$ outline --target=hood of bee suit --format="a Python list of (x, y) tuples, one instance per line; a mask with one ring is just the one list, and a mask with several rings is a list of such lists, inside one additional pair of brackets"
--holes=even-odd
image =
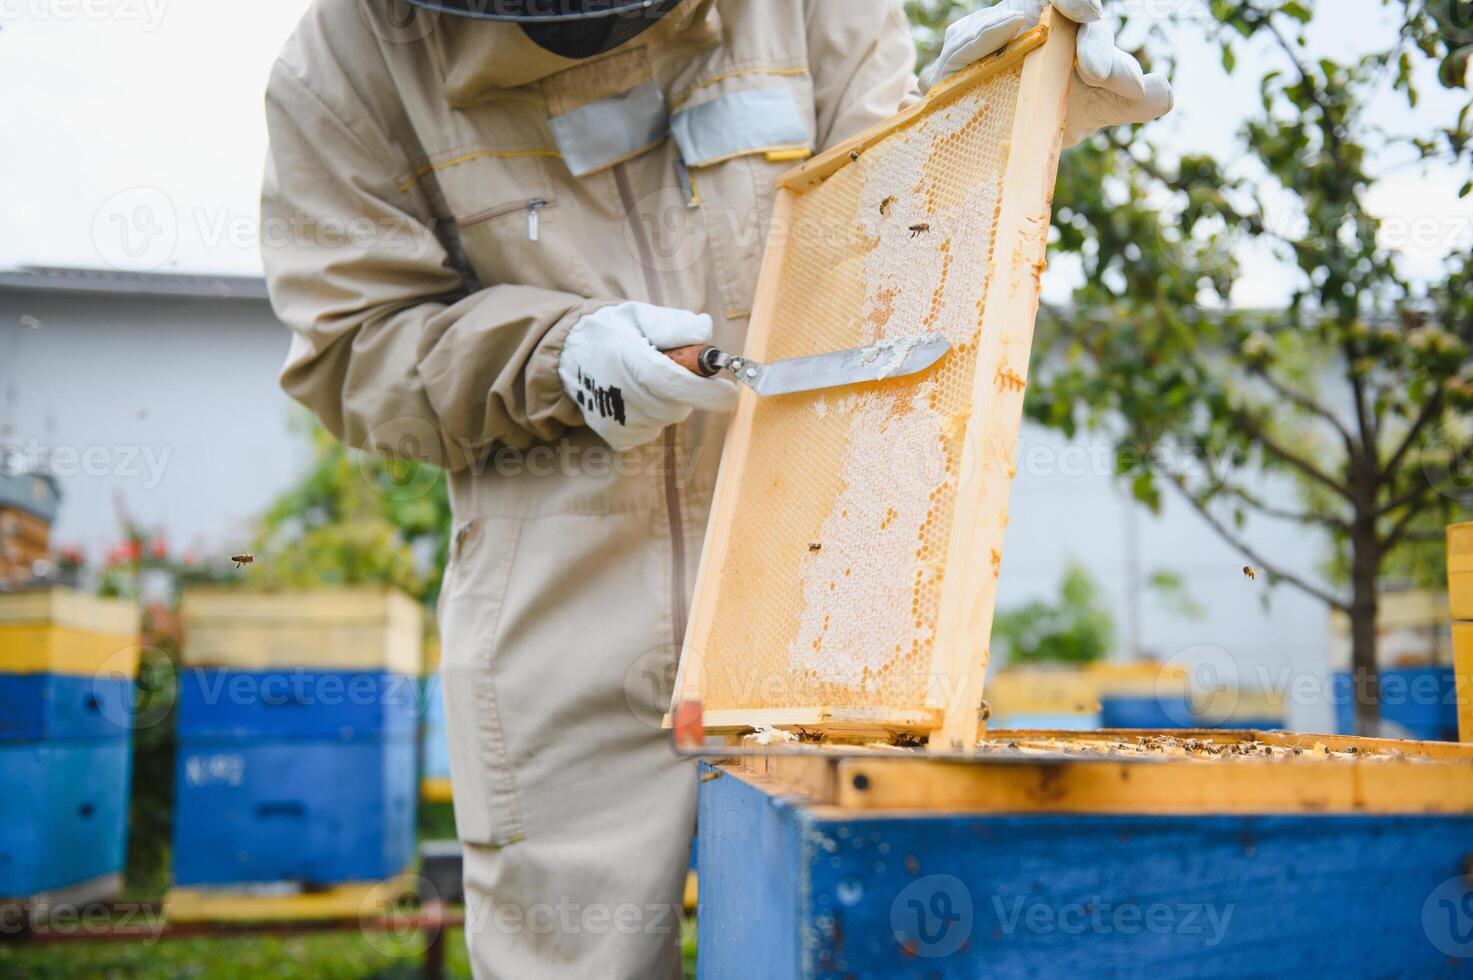
[[(644, 0), (636, 5), (608, 0), (600, 5), (604, 16), (557, 19), (512, 20), (510, 8), (524, 5), (484, 0), (409, 0), (436, 21), (426, 41), (440, 50), (446, 74), (446, 98), (454, 105), (473, 104), (494, 90), (526, 85), (577, 65), (580, 61), (631, 44), (672, 44), (706, 48), (720, 42), (720, 19), (715, 0)], [(545, 0), (545, 5), (563, 10), (582, 5), (579, 0)], [(501, 10), (507, 16), (487, 16)]]
[(679, 4), (680, 0), (410, 0), (414, 5), (444, 13), (479, 19), (515, 23), (539, 46), (564, 58), (585, 59), (613, 50), (647, 30)]

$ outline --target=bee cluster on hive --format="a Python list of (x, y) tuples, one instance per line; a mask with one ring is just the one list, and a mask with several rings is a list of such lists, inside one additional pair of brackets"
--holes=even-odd
[(1041, 756), (1069, 755), (1084, 758), (1112, 758), (1157, 757), (1231, 761), (1255, 759), (1321, 761), (1404, 761), (1417, 758), (1394, 748), (1367, 748), (1353, 745), (1338, 748), (1319, 740), (1306, 745), (1281, 744), (1262, 740), (1252, 735), (1228, 739), (1216, 739), (1200, 736), (1157, 733), (1148, 735), (1090, 738), (1032, 734), (1015, 737), (999, 736), (982, 742), (977, 749), (982, 753), (1004, 753)]
[(960, 458), (975, 383), (983, 307), (993, 268), (994, 231), (1020, 82), (1020, 69), (1000, 73), (889, 135), (793, 201), (765, 357), (774, 360), (857, 347), (916, 334), (939, 334), (950, 340), (951, 351), (926, 374), (848, 389), (763, 399), (756, 404), (739, 493), (745, 520), (728, 544), (703, 665), (706, 710), (832, 704), (893, 707), (925, 704), (957, 489), (965, 479)]

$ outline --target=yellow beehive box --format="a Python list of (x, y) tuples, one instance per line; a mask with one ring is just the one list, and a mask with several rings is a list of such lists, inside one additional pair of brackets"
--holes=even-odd
[(1465, 742), (1473, 741), (1473, 622), (1453, 623), (1454, 669), (1459, 725), (1459, 740)]
[(1188, 672), (1183, 668), (1146, 661), (1128, 663), (1096, 663), (1089, 666), (1089, 674), (1095, 679), (1100, 697), (1151, 697), (1186, 696), (1190, 694)]
[(229, 667), (250, 670), (285, 668), (380, 671), (417, 675), (422, 667), (423, 617), (420, 605), (405, 594), (385, 588), (348, 588), (297, 593), (264, 593), (211, 589), (187, 590), (180, 603), (183, 632), (182, 663), (192, 666)]
[(1453, 620), (1473, 620), (1473, 521), (1449, 526), (1447, 533), (1447, 553), (1450, 609)]
[(1000, 669), (988, 679), (986, 696), (993, 718), (1009, 718), (1019, 715), (1084, 715), (1099, 711), (1101, 700), (1106, 697), (1184, 697), (1189, 694), (1188, 675), (1183, 669), (1150, 662), (1132, 663), (1096, 663), (1078, 669), (1049, 667), (1011, 667)]
[(55, 588), (0, 594), (0, 673), (50, 673), (76, 675), (95, 675), (102, 671), (131, 677), (137, 671), (141, 614), (134, 603), (88, 595), (68, 588)]
[[(1445, 665), (1450, 661), (1451, 653), (1449, 627), (1449, 595), (1433, 590), (1382, 591), (1378, 596), (1377, 633), (1378, 660), (1384, 668), (1424, 665)], [(1338, 609), (1331, 612), (1330, 662), (1333, 670), (1341, 671), (1350, 669), (1351, 641), (1349, 617)]]
[(998, 670), (989, 678), (986, 696), (994, 718), (1009, 717), (1016, 715), (1058, 714), (1085, 714), (1099, 710), (1097, 681), (1084, 670), (1028, 667), (1010, 668)]

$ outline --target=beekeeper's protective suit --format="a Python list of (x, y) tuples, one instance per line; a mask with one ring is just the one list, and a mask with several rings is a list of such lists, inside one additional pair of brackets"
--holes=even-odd
[[(478, 977), (658, 977), (678, 972), (678, 913), (693, 823), (695, 772), (673, 755), (658, 723), (668, 700), (733, 389), (727, 381), (688, 375), (658, 350), (707, 340), (741, 351), (778, 175), (809, 151), (819, 151), (890, 115), (913, 93), (915, 51), (899, 0), (424, 0), (417, 9), (392, 0), (316, 0), (274, 67), (267, 100), (271, 147), (263, 201), (263, 250), (273, 306), (295, 334), (281, 383), (350, 446), (430, 461), (446, 468), (456, 525), (439, 614), (457, 829), (465, 846), (469, 944)], [(1112, 33), (1099, 22), (1080, 34), (1082, 90), (1071, 127), (1150, 119), (1169, 107), (1169, 88), (1114, 48)], [(932, 79), (994, 50), (1036, 19), (1045, 0), (1010, 0), (954, 24)], [(1098, 18), (1097, 0), (1058, 0), (1075, 20)]]

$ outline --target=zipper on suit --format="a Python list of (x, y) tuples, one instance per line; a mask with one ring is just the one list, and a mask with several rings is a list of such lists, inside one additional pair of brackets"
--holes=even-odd
[[(677, 426), (670, 425), (663, 432), (664, 475), (663, 486), (671, 545), (671, 603), (673, 640), (677, 653), (682, 646), (686, 627), (685, 572), (686, 561), (684, 528), (677, 468), (678, 444)], [(665, 305), (659, 281), (655, 272), (656, 262), (644, 228), (636, 213), (636, 203), (625, 165), (621, 162), (612, 169), (622, 206), (640, 258), (642, 271), (650, 301), (656, 305)]]
[(551, 199), (533, 198), (492, 207), (457, 220), (457, 224), (461, 229), (521, 211), (527, 212), (527, 241), (535, 242), (539, 241), (540, 231), (539, 212), (546, 208), (556, 206), (556, 201)]

